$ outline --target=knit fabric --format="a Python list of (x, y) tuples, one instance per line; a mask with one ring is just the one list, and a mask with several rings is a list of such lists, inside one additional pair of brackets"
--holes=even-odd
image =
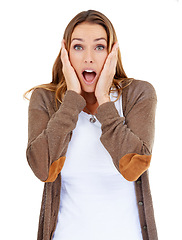
[[(135, 190), (142, 234), (144, 240), (158, 240), (155, 222), (151, 195), (148, 178), (148, 170), (150, 163), (154, 138), (155, 122), (155, 113), (157, 100), (155, 91), (152, 85), (144, 81), (134, 80), (131, 84), (122, 91), (122, 104), (124, 117), (120, 116), (113, 102), (107, 102), (99, 106), (96, 116), (101, 124), (102, 133), (100, 139), (104, 147), (110, 155), (114, 165), (120, 174), (128, 181), (135, 181)], [(66, 160), (66, 154), (72, 133), (76, 126), (78, 120), (78, 116), (86, 104), (85, 99), (74, 91), (67, 91), (62, 104), (58, 104), (58, 109), (56, 108), (54, 92), (43, 89), (36, 89), (32, 94), (29, 107), (29, 134), (27, 150), (27, 159), (30, 166), (34, 173), (41, 181), (45, 182), (42, 201), (39, 223), (38, 240), (48, 240), (52, 239), (56, 226), (60, 203), (61, 177), (61, 171)]]

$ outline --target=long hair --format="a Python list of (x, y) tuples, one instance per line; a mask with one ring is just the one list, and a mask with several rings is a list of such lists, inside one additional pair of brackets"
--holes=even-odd
[[(68, 52), (69, 52), (71, 41), (71, 37), (74, 30), (76, 26), (84, 22), (92, 23), (101, 25), (105, 30), (107, 34), (107, 40), (108, 52), (110, 52), (114, 44), (117, 40), (117, 38), (114, 27), (110, 21), (105, 15), (100, 12), (93, 10), (90, 10), (81, 12), (74, 17), (69, 23), (66, 28), (63, 37), (65, 41), (65, 46)], [(27, 94), (33, 90), (37, 88), (43, 88), (55, 92), (55, 97), (56, 101), (62, 102), (64, 96), (67, 89), (66, 83), (62, 69), (61, 53), (61, 49), (54, 63), (52, 70), (52, 82), (45, 84), (39, 85), (32, 88), (25, 93), (24, 96), (26, 99)], [(128, 78), (123, 68), (120, 51), (118, 48), (118, 58), (116, 68), (116, 72), (114, 76), (110, 91), (118, 91), (118, 96), (116, 100), (120, 97), (122, 93), (122, 89), (129, 85), (132, 82), (133, 78)]]

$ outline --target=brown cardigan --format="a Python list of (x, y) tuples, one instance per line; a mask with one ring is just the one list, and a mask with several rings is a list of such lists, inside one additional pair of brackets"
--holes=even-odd
[[(113, 102), (107, 102), (98, 107), (96, 116), (102, 126), (102, 134), (100, 140), (111, 156), (114, 164), (118, 171), (129, 181), (135, 181), (135, 187), (143, 239), (146, 240), (156, 240), (158, 239), (148, 178), (148, 168), (150, 164), (154, 135), (155, 114), (157, 99), (155, 91), (152, 85), (144, 81), (134, 80), (131, 84), (123, 90), (122, 95), (123, 113), (125, 117), (120, 117), (118, 112)], [(84, 108), (86, 103), (82, 96), (71, 90), (67, 91), (62, 104), (58, 104), (58, 111), (55, 103), (54, 92), (43, 89), (36, 89), (32, 94), (29, 106), (29, 120), (28, 135), (27, 158), (29, 164), (34, 173), (41, 181), (45, 182), (39, 221), (38, 240), (51, 240), (55, 230), (60, 202), (61, 176), (61, 170), (66, 159), (66, 152), (73, 130), (76, 126), (78, 115)]]

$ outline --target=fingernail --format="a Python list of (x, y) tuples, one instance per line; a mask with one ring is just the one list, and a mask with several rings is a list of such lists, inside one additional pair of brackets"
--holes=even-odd
[(61, 41), (61, 47), (64, 48), (65, 48), (64, 39)]
[(119, 47), (119, 43), (117, 41), (116, 43), (116, 49), (120, 48)]

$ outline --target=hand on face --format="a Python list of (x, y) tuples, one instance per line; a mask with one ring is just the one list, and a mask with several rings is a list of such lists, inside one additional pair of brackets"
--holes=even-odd
[[(109, 53), (107, 57), (104, 65), (100, 74), (100, 76), (96, 85), (95, 92), (95, 97), (96, 97), (99, 104), (99, 105), (110, 100), (109, 95), (109, 90), (112, 84), (114, 75), (115, 75), (116, 69), (118, 50), (118, 43), (116, 42), (113, 47), (111, 52)], [(61, 61), (62, 61), (63, 65), (63, 74), (64, 74), (67, 86), (67, 90), (72, 90), (78, 93), (79, 94), (81, 94), (81, 90), (82, 91), (80, 82), (74, 69), (71, 64), (69, 59), (67, 50), (65, 48), (64, 41), (62, 41)]]
[(104, 65), (97, 83), (95, 91), (95, 95), (98, 101), (99, 105), (110, 100), (109, 95), (109, 91), (112, 84), (113, 80), (116, 70), (117, 61), (118, 51), (119, 44), (116, 42), (113, 47), (111, 52), (108, 55)]
[(78, 93), (79, 94), (81, 94), (81, 86), (76, 74), (76, 73), (69, 60), (68, 53), (66, 49), (65, 48), (64, 42), (62, 41), (61, 59), (63, 65), (62, 69), (65, 79), (67, 86), (67, 90), (72, 90)]

